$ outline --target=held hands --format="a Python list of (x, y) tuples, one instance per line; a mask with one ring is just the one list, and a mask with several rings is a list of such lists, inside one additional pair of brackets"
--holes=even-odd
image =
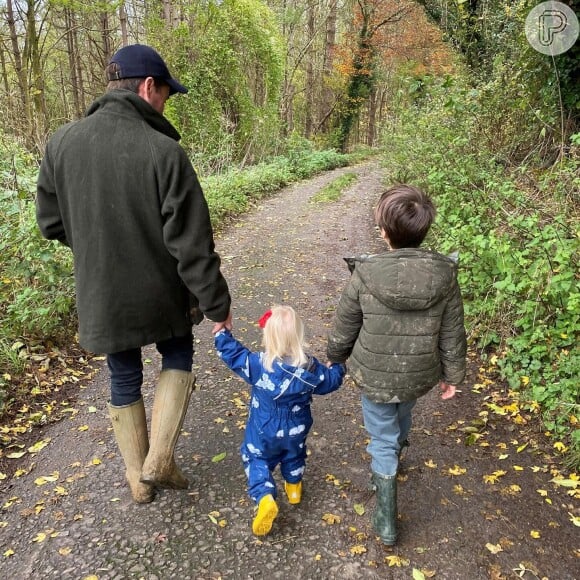
[(446, 400), (453, 398), (456, 392), (456, 387), (453, 385), (448, 384), (442, 381), (440, 381), (439, 385), (442, 391), (441, 394), (441, 399)]
[(230, 331), (231, 331), (233, 327), (232, 318), (232, 312), (230, 311), (225, 321), (221, 322), (216, 322), (212, 330), (212, 334), (215, 334), (224, 328)]

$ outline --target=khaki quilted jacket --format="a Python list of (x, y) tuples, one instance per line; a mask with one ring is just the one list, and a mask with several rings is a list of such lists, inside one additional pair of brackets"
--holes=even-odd
[(465, 377), (466, 355), (466, 339), (462, 298), (457, 279), (457, 265), (454, 260), (435, 252), (419, 248), (405, 248), (356, 259), (352, 276), (340, 299), (333, 328), (328, 338), (327, 356), (331, 362), (348, 362), (350, 374), (366, 396), (376, 402), (400, 402), (413, 400), (425, 394), (441, 380), (454, 385), (461, 383)]

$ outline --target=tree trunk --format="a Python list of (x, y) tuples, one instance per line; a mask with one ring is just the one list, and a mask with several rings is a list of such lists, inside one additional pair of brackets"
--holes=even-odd
[(30, 64), (30, 70), (31, 74), (30, 83), (30, 90), (32, 94), (32, 103), (34, 107), (34, 115), (30, 110), (30, 133), (34, 141), (35, 146), (41, 151), (44, 149), (47, 133), (48, 121), (48, 116), (44, 92), (44, 77), (43, 73), (40, 49), (40, 40), (37, 28), (37, 8), (40, 2), (28, 2), (27, 6), (26, 19), (27, 23), (26, 30), (26, 45), (25, 52), (27, 60)]
[[(101, 31), (102, 39), (103, 61), (104, 63), (108, 64), (112, 56), (112, 51), (110, 29), (109, 18), (109, 14), (105, 11), (101, 13)], [(124, 8), (120, 7), (120, 11)]]
[(376, 125), (377, 103), (378, 99), (377, 90), (376, 86), (373, 86), (369, 95), (368, 112), (367, 143), (370, 147), (374, 146), (376, 138)]
[(12, 0), (7, 0), (7, 23), (9, 28), (12, 47), (12, 55), (20, 94), (20, 98), (24, 111), (28, 112), (28, 97), (27, 76), (27, 72), (24, 67), (21, 53), (18, 41), (18, 34), (16, 30)]
[(330, 112), (334, 105), (334, 95), (332, 90), (329, 85), (330, 77), (332, 73), (336, 40), (337, 10), (337, 0), (331, 0), (326, 25), (325, 48), (324, 52), (323, 69), (323, 80), (322, 97), (318, 114), (319, 124), (319, 128), (324, 128), (328, 123), (330, 116)]
[(307, 24), (307, 37), (309, 46), (306, 64), (306, 84), (305, 88), (306, 94), (306, 101), (304, 135), (307, 139), (311, 137), (313, 126), (314, 100), (315, 82), (314, 63), (315, 53), (313, 40), (316, 32), (315, 27), (315, 11), (316, 3), (311, 0), (308, 5)]
[(119, 15), (121, 30), (121, 34), (122, 46), (127, 46), (128, 44), (127, 21), (128, 19), (124, 3), (122, 3), (119, 8)]
[(70, 8), (65, 8), (66, 39), (67, 43), (67, 50), (69, 63), (71, 87), (72, 91), (75, 117), (80, 119), (81, 115), (81, 104), (79, 88), (78, 71), (76, 64), (75, 54), (75, 44), (73, 31), (74, 25), (74, 21), (72, 11)]

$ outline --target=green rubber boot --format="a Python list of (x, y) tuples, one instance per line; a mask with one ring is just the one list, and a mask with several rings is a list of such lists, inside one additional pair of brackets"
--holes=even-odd
[(372, 524), (375, 531), (380, 537), (381, 541), (387, 546), (391, 546), (395, 544), (397, 539), (397, 481), (396, 476), (384, 476), (373, 472), (373, 482), (376, 487), (376, 509), (371, 518)]

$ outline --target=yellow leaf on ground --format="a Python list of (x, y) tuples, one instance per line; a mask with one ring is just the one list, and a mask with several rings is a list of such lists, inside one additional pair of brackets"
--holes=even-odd
[(575, 526), (580, 527), (580, 516), (576, 516), (574, 515), (570, 512), (567, 513), (570, 515), (570, 520), (573, 524)]
[(523, 467), (516, 465), (514, 465), (513, 468), (515, 471), (523, 471), (524, 469)]
[(7, 474), (5, 473), (0, 472), (0, 480), (5, 480), (7, 478)]
[(459, 467), (461, 466), (454, 465), (454, 467), (453, 468), (449, 468), (448, 473), (453, 476), (457, 476), (465, 474), (468, 470), (464, 468)]
[(361, 545), (355, 545), (350, 548), (350, 552), (354, 555), (365, 553), (367, 552), (367, 548), (365, 546)]
[(314, 558), (315, 561), (319, 561), (321, 560), (321, 556), (320, 554), (316, 554)]
[(503, 551), (503, 549), (500, 544), (494, 544), (488, 543), (484, 546), (493, 554), (496, 554), (502, 551)]
[(59, 476), (59, 472), (55, 471), (49, 476), (41, 476), (35, 479), (34, 483), (38, 486), (41, 486), (49, 482), (54, 482), (58, 480)]
[(88, 430), (89, 429), (88, 425), (85, 425), (78, 427), (78, 431), (79, 431), (83, 432)]
[(26, 453), (26, 451), (21, 451), (23, 452), (14, 452), (6, 455), (7, 458), (13, 459), (17, 459), (23, 457)]
[(13, 555), (14, 555), (15, 552), (12, 549), (8, 549), (3, 553), (4, 557), (9, 557)]
[(31, 541), (40, 543), (42, 542), (46, 539), (47, 535), (43, 532), (39, 532), (36, 536), (36, 537)]
[(541, 495), (542, 497), (546, 497), (548, 494), (547, 490), (540, 489), (536, 489), (537, 493)]
[(72, 551), (72, 548), (68, 547), (64, 547), (59, 549), (59, 554), (65, 556), (69, 555)]
[(540, 532), (535, 530), (531, 530), (530, 532), (530, 536), (535, 539), (537, 539), (541, 537), (540, 534)]
[(385, 563), (387, 563), (389, 567), (397, 567), (408, 566), (410, 562), (409, 561), (409, 560), (403, 558), (397, 555), (392, 555), (390, 556), (386, 556), (385, 559)]
[(424, 462), (425, 465), (430, 468), (435, 468), (437, 467), (437, 463), (436, 463), (431, 459), (427, 460), (429, 461)]
[(102, 460), (96, 457), (92, 459), (91, 463), (94, 465), (98, 465), (102, 464)]
[(329, 513), (326, 513), (322, 516), (322, 520), (329, 524), (338, 524), (342, 521), (340, 516)]
[(48, 438), (43, 440), (39, 441), (32, 446), (28, 448), (28, 452), (31, 453), (36, 453), (38, 452), (48, 445), (52, 438)]

